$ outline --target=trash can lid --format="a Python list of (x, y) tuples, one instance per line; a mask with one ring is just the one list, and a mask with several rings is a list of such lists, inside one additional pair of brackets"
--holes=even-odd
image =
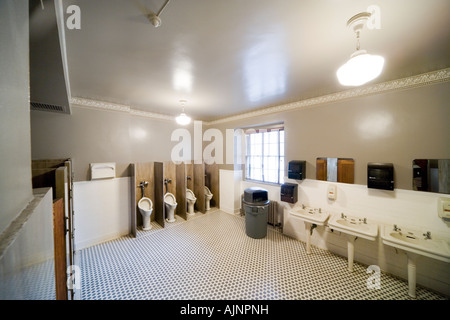
[(266, 202), (268, 199), (268, 191), (264, 189), (256, 187), (252, 187), (244, 190), (244, 201), (248, 203), (253, 203)]

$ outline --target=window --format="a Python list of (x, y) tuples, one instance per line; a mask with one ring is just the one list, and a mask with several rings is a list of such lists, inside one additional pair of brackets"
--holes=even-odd
[(245, 135), (246, 146), (245, 167), (245, 172), (246, 179), (279, 184), (284, 183), (284, 128), (276, 127), (278, 128), (262, 129), (247, 129)]

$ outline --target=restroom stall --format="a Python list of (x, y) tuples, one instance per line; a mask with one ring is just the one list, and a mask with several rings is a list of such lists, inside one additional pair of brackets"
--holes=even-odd
[(52, 188), (54, 204), (53, 214), (54, 224), (55, 275), (56, 295), (56, 299), (61, 300), (74, 299), (74, 291), (67, 289), (67, 276), (66, 271), (68, 267), (74, 265), (75, 253), (75, 249), (74, 242), (75, 238), (73, 196), (73, 165), (71, 159), (47, 159), (43, 160), (32, 160), (32, 183), (33, 189), (48, 187)]

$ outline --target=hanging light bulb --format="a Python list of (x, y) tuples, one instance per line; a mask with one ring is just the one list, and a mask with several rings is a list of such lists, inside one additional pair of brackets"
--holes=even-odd
[(359, 41), (360, 37), (360, 32), (368, 18), (370, 17), (370, 13), (365, 12), (354, 16), (348, 21), (347, 26), (352, 27), (357, 36), (357, 46), (356, 50), (348, 61), (338, 69), (337, 74), (338, 79), (341, 84), (347, 86), (360, 86), (376, 78), (381, 74), (384, 64), (384, 58), (380, 56), (367, 54), (366, 50), (360, 50), (360, 45)]
[(177, 117), (176, 118), (176, 122), (181, 125), (186, 125), (190, 123), (191, 122), (191, 118), (185, 114), (184, 108), (186, 101), (184, 100), (180, 100), (180, 102), (182, 106), (182, 113)]

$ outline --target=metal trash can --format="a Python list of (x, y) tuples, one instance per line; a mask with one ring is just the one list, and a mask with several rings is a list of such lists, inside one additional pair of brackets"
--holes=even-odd
[(264, 189), (253, 187), (244, 190), (244, 195), (243, 204), (245, 215), (245, 222), (246, 232), (247, 236), (257, 239), (264, 238), (267, 234), (268, 211), (269, 207), (268, 192)]

